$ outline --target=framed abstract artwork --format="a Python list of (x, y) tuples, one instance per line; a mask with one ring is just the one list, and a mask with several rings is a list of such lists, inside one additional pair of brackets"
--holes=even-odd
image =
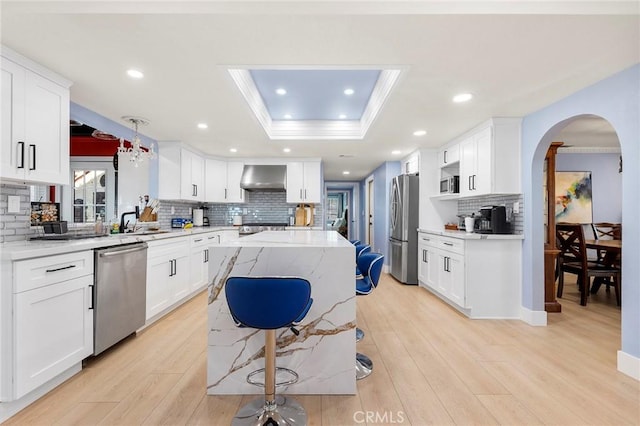
[(593, 222), (592, 203), (592, 189), (591, 172), (581, 171), (574, 172), (562, 171), (555, 172), (555, 215), (557, 223), (561, 222), (587, 224)]

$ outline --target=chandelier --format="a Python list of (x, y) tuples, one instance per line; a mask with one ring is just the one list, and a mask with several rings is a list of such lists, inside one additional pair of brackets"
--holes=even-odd
[(136, 167), (146, 159), (151, 159), (155, 158), (155, 154), (152, 144), (148, 151), (144, 150), (142, 147), (140, 138), (138, 134), (138, 127), (141, 125), (145, 125), (150, 124), (148, 120), (142, 117), (124, 116), (122, 119), (132, 124), (134, 131), (134, 137), (130, 147), (125, 147), (123, 138), (120, 138), (120, 144), (116, 152), (120, 155), (129, 157), (129, 161), (133, 163), (134, 167)]

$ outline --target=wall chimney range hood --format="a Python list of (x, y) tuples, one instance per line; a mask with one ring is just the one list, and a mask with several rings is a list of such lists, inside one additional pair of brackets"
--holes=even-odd
[(286, 191), (286, 165), (245, 165), (244, 168), (240, 184), (241, 188), (250, 191)]

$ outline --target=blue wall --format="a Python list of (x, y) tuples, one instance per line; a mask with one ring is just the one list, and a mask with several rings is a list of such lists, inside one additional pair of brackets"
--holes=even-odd
[(593, 222), (608, 222), (619, 223), (622, 219), (622, 176), (619, 172), (619, 154), (613, 153), (601, 154), (559, 153), (556, 158), (556, 171), (591, 171), (592, 193)]
[(575, 118), (585, 114), (594, 114), (608, 120), (618, 134), (625, 166), (622, 176), (622, 215), (624, 248), (622, 262), (622, 352), (640, 359), (640, 286), (637, 281), (640, 276), (640, 229), (637, 217), (640, 210), (640, 195), (638, 188), (640, 181), (640, 133), (640, 63), (597, 83), (525, 117), (522, 124), (522, 184), (524, 199), (523, 281), (522, 302), (524, 307), (536, 311), (544, 311), (543, 234), (543, 219), (542, 168), (545, 155), (550, 144), (558, 135), (560, 130)]

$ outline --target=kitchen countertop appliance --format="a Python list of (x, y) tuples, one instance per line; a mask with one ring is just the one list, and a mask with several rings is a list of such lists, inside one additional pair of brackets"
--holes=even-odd
[(511, 234), (510, 224), (507, 220), (506, 215), (506, 210), (505, 206), (484, 206), (480, 208), (480, 217), (476, 218), (474, 232), (485, 234)]
[(419, 177), (415, 175), (401, 175), (393, 178), (390, 197), (391, 201), (390, 208), (389, 273), (399, 281), (406, 284), (417, 284), (417, 247), (418, 243), (417, 232), (419, 216)]
[(92, 294), (92, 303), (94, 314), (94, 355), (97, 355), (144, 326), (146, 319), (146, 285), (147, 243), (135, 243), (96, 249), (94, 251), (94, 282)]
[(286, 226), (289, 224), (283, 223), (248, 223), (243, 225), (239, 229), (239, 236), (243, 236), (250, 235), (260, 232), (265, 231), (284, 231)]

